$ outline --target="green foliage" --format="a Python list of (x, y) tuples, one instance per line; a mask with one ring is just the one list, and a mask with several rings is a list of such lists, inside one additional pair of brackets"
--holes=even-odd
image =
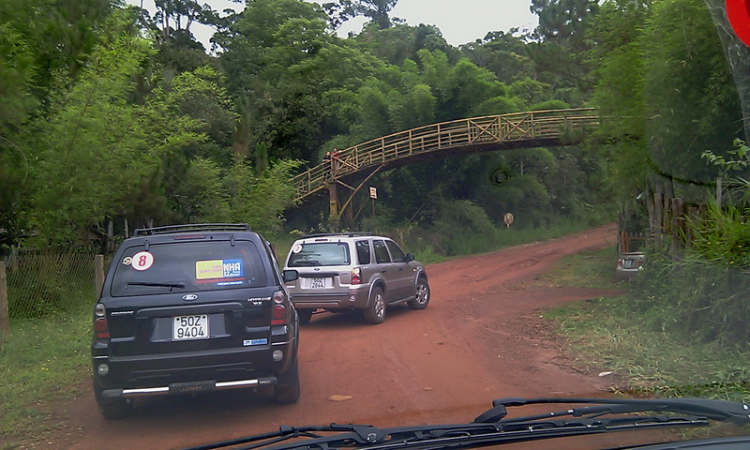
[(489, 32), (483, 40), (465, 44), (461, 48), (463, 54), (480, 67), (490, 70), (496, 75), (498, 80), (504, 83), (509, 84), (524, 78), (529, 77), (533, 74), (532, 65), (528, 57), (525, 46), (524, 37), (517, 36), (518, 30), (514, 28), (507, 33), (500, 31)]
[[(653, 13), (644, 30), (642, 47), (644, 52), (644, 97), (648, 99), (647, 110), (651, 118), (647, 127), (650, 160), (658, 170), (670, 176), (695, 181), (708, 181), (716, 175), (700, 158), (705, 149), (729, 149), (741, 130), (734, 122), (741, 114), (737, 92), (714, 24), (703, 0), (671, 0), (653, 4)], [(669, 89), (663, 88), (666, 79)], [(689, 24), (684, 17), (691, 17)]]
[(294, 187), (285, 180), (291, 179), (291, 174), (300, 163), (296, 161), (282, 161), (275, 162), (266, 172), (259, 176), (249, 167), (241, 163), (235, 163), (230, 170), (225, 179), (225, 189), (230, 212), (230, 221), (248, 223), (254, 230), (266, 235), (278, 234), (282, 226), (282, 215), (284, 210), (293, 204), (295, 193)]
[(612, 388), (620, 392), (666, 396), (695, 396), (737, 400), (741, 400), (748, 395), (747, 377), (748, 353), (737, 351), (733, 345), (723, 345), (717, 341), (703, 342), (692, 333), (688, 335), (672, 326), (662, 327), (663, 323), (653, 317), (658, 313), (660, 319), (666, 319), (672, 311), (660, 311), (655, 298), (645, 298), (642, 303), (635, 300), (641, 296), (639, 290), (628, 289), (632, 284), (615, 286), (613, 279), (614, 248), (565, 257), (552, 271), (540, 280), (540, 284), (558, 286), (619, 287), (625, 295), (575, 302), (543, 312), (544, 317), (554, 322), (557, 331), (569, 342), (568, 355), (576, 361), (580, 370), (593, 373), (611, 372), (616, 383)]
[(439, 203), (439, 218), (435, 223), (433, 228), (436, 234), (441, 237), (442, 248), (446, 256), (455, 256), (488, 251), (488, 243), (494, 242), (497, 230), (486, 214), (484, 210), (467, 200), (451, 200)]
[(750, 289), (750, 282), (746, 272), (750, 264), (750, 228), (745, 221), (744, 215), (734, 208), (724, 212), (711, 207), (706, 218), (694, 221), (691, 225), (692, 245), (676, 258), (660, 252), (652, 252), (647, 255), (648, 265), (637, 285), (638, 289), (629, 301), (629, 306), (647, 318), (652, 327), (703, 342), (717, 342), (723, 345), (746, 350), (747, 342), (745, 325), (750, 318), (750, 306), (746, 301), (746, 296)]
[(510, 94), (522, 100), (524, 107), (530, 105), (539, 104), (548, 101), (553, 95), (552, 87), (548, 84), (526, 77), (525, 78), (514, 81), (509, 87)]
[(333, 16), (332, 23), (335, 29), (341, 23), (353, 18), (360, 16), (368, 17), (380, 30), (389, 28), (391, 24), (389, 13), (396, 4), (398, 0), (339, 0), (338, 3), (328, 3), (323, 5), (327, 10), (329, 15)]
[[(38, 149), (34, 157), (35, 183), (33, 187), (34, 210), (31, 221), (43, 240), (63, 242), (71, 239), (79, 232), (100, 222), (108, 215), (115, 212), (122, 194), (155, 169), (158, 154), (147, 145), (144, 127), (139, 122), (139, 110), (128, 104), (127, 98), (133, 88), (132, 79), (151, 52), (148, 42), (142, 39), (123, 36), (104, 46), (100, 46), (93, 54), (89, 65), (69, 91), (63, 92), (51, 101), (51, 116), (38, 120), (34, 125), (33, 146)], [(151, 118), (165, 121), (159, 114), (153, 114)]]
[[(32, 94), (32, 81), (35, 74), (34, 56), (29, 46), (24, 40), (23, 36), (7, 23), (0, 23), (0, 103), (4, 106), (0, 110), (0, 137), (7, 139), (9, 127), (15, 126), (22, 122), (37, 103)], [(0, 142), (0, 148), (7, 146)]]
[(711, 150), (706, 150), (701, 156), (710, 163), (722, 169), (722, 172), (737, 171), (743, 171), (750, 166), (750, 149), (744, 142), (739, 139), (735, 139), (733, 150), (729, 150), (726, 157), (714, 154)]

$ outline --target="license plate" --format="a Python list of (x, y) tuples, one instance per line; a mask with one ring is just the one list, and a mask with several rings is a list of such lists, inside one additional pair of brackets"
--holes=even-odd
[(326, 287), (326, 278), (311, 278), (310, 281), (310, 288), (315, 289), (321, 289)]
[(625, 268), (633, 268), (635, 264), (634, 265), (635, 261), (630, 259), (625, 259), (623, 262), (624, 269)]
[(174, 316), (173, 321), (173, 340), (177, 341), (186, 340), (208, 339), (210, 337), (208, 315), (206, 314), (202, 314), (198, 315)]

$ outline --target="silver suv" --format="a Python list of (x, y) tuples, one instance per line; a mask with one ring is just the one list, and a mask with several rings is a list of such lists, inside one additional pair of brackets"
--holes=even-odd
[(298, 276), (293, 285), (287, 284), (292, 302), (299, 315), (301, 325), (308, 323), (316, 310), (320, 309), (333, 312), (362, 309), (366, 323), (377, 324), (384, 322), (387, 307), (399, 304), (406, 303), (413, 309), (425, 309), (430, 301), (430, 290), (424, 266), (416, 261), (413, 254), (404, 252), (393, 240), (381, 236), (347, 233), (343, 234), (319, 234), (304, 236), (293, 244), (287, 257), (284, 272), (297, 272), (287, 275), (287, 280)]

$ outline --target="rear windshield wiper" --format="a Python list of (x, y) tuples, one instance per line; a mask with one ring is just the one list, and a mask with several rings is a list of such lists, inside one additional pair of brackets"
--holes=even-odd
[(180, 282), (180, 283), (153, 282), (143, 281), (132, 281), (127, 283), (127, 285), (136, 286), (143, 286), (160, 287), (181, 288), (185, 288), (185, 283)]
[[(366, 448), (370, 450), (423, 449), (447, 448), (454, 449), (473, 448), (517, 442), (620, 431), (687, 426), (708, 426), (711, 421), (730, 422), (741, 426), (750, 424), (750, 407), (746, 404), (727, 401), (699, 399), (582, 399), (546, 398), (528, 400), (515, 398), (495, 400), (492, 408), (479, 416), (472, 423), (386, 428), (381, 429), (370, 425), (336, 424), (325, 426), (297, 427), (283, 426), (277, 431), (194, 447), (184, 450), (208, 450), (221, 449), (244, 450), (329, 450), (341, 448)], [(570, 407), (561, 411), (506, 419), (507, 408), (545, 403), (567, 405), (591, 405)], [(665, 413), (656, 415), (642, 413)]]
[(312, 261), (308, 260), (305, 260), (301, 261), (296, 261), (291, 264), (290, 267), (304, 267), (317, 266), (322, 264), (320, 262), (316, 260)]

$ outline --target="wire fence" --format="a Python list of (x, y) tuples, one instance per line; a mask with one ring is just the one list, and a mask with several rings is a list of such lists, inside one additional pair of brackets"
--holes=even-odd
[(103, 257), (92, 253), (78, 253), (74, 252), (52, 253), (14, 252), (0, 264), (0, 292), (0, 319), (6, 316), (5, 321), (12, 323), (14, 320), (31, 319), (62, 313), (93, 304), (100, 288), (103, 275)]

